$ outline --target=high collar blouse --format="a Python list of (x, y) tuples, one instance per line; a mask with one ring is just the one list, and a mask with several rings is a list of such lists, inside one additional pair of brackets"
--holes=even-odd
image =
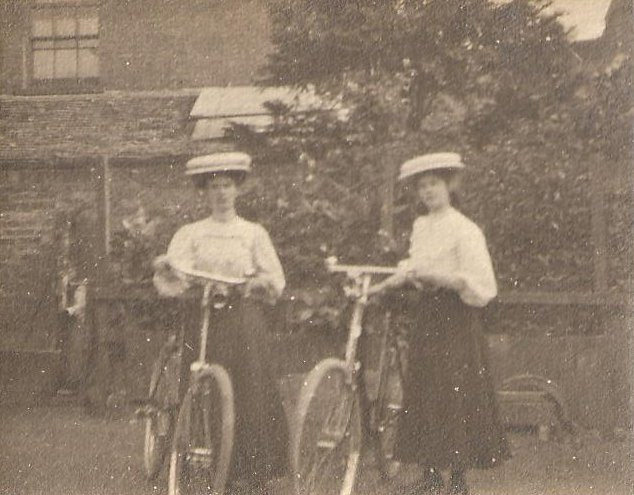
[(440, 212), (418, 217), (414, 222), (410, 242), (409, 257), (399, 264), (399, 269), (417, 276), (416, 272), (432, 271), (460, 281), (459, 295), (464, 303), (471, 306), (482, 307), (497, 295), (497, 287), (491, 260), (484, 235), (478, 226), (461, 213), (453, 208), (449, 208)]
[(229, 277), (257, 277), (267, 282), (274, 298), (280, 296), (285, 286), (285, 279), (282, 267), (267, 231), (260, 225), (238, 217), (226, 222), (218, 222), (210, 217), (203, 220), (183, 226), (176, 232), (168, 248), (167, 256), (184, 268), (194, 269)]

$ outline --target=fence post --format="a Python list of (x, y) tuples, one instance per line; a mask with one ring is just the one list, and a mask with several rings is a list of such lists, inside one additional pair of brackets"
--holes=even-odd
[(95, 231), (95, 268), (98, 280), (104, 269), (104, 262), (110, 250), (110, 242), (111, 190), (111, 170), (108, 156), (103, 156), (96, 166), (94, 173), (94, 185), (97, 217), (97, 223)]
[(388, 162), (384, 168), (382, 190), (381, 220), (380, 224), (381, 228), (388, 236), (392, 237), (394, 233), (393, 217), (394, 203), (394, 175), (392, 172), (392, 163)]

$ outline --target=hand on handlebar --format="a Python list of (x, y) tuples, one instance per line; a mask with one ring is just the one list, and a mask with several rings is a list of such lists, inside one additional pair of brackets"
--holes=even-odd
[(158, 255), (152, 262), (152, 266), (155, 271), (157, 271), (161, 272), (167, 270), (171, 270), (171, 266), (168, 259), (167, 255)]
[(416, 284), (422, 288), (426, 287), (435, 288), (442, 288), (460, 291), (464, 285), (464, 280), (457, 276), (435, 270), (431, 268), (425, 268), (423, 269), (419, 268), (411, 275)]
[(367, 294), (369, 298), (372, 297), (378, 296), (385, 292), (387, 288), (383, 282), (369, 286)]
[(167, 256), (162, 254), (153, 260), (152, 265), (155, 271), (153, 279), (154, 285), (157, 290), (162, 296), (169, 297), (176, 297), (182, 295), (188, 288), (188, 284), (184, 281), (182, 277), (177, 274), (172, 267)]
[(268, 280), (261, 277), (252, 277), (247, 280), (245, 287), (245, 297), (250, 297), (263, 300), (268, 298), (271, 293), (271, 284)]
[(381, 282), (377, 284), (372, 285), (368, 290), (368, 296), (377, 296), (382, 294), (389, 290), (400, 286), (410, 281), (410, 277), (408, 273), (397, 272)]

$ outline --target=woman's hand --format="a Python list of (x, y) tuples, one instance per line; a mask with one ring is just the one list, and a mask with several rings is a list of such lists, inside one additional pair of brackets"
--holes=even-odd
[(257, 299), (266, 301), (272, 298), (273, 291), (272, 290), (272, 285), (270, 281), (264, 278), (260, 277), (252, 277), (247, 280), (245, 287), (245, 297), (249, 297)]
[(387, 290), (387, 289), (384, 283), (382, 283), (384, 282), (372, 285), (368, 288), (367, 296), (370, 297), (374, 296), (379, 295)]
[(408, 273), (404, 273), (398, 272), (379, 283), (371, 286), (368, 290), (368, 296), (378, 295), (383, 293), (389, 290), (400, 286), (410, 281), (410, 277)]
[(425, 268), (423, 269), (416, 269), (415, 276), (416, 280), (421, 282), (426, 285), (430, 285), (436, 288), (443, 288), (458, 291), (458, 292), (462, 290), (464, 282), (461, 278), (455, 275), (440, 272), (431, 268)]
[(166, 255), (161, 255), (154, 259), (152, 265), (155, 271), (153, 278), (154, 285), (160, 295), (167, 297), (176, 297), (181, 295), (189, 288), (189, 284), (173, 270), (169, 261)]
[(152, 266), (155, 272), (163, 273), (171, 271), (171, 266), (168, 259), (167, 255), (159, 255), (152, 261)]

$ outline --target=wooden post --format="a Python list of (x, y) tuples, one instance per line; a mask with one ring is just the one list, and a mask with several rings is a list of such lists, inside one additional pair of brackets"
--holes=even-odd
[(28, 59), (27, 55), (28, 45), (29, 41), (25, 35), (22, 40), (22, 67), (21, 90), (26, 91), (28, 87), (29, 74), (28, 67)]
[(107, 156), (103, 158), (104, 184), (103, 182), (104, 190), (103, 196), (104, 204), (104, 221), (103, 225), (104, 231), (104, 250), (106, 255), (110, 255), (111, 245), (111, 221), (112, 207), (111, 209), (112, 202), (111, 198), (112, 180), (112, 173), (109, 158)]
[(108, 156), (104, 156), (94, 169), (94, 175), (93, 179), (95, 194), (95, 204), (97, 215), (97, 224), (95, 227), (95, 243), (94, 241), (96, 278), (100, 278), (101, 271), (106, 257), (109, 252), (110, 236), (111, 193), (110, 192), (111, 174), (109, 160)]
[(388, 236), (392, 237), (394, 233), (393, 217), (394, 201), (394, 178), (392, 171), (391, 162), (385, 166), (382, 190), (381, 222), (381, 228)]
[(608, 288), (607, 237), (607, 220), (605, 212), (605, 194), (606, 181), (597, 158), (595, 157), (590, 165), (591, 193), (591, 233), (593, 249), (593, 290), (598, 293), (606, 293)]
[(394, 173), (398, 154), (392, 146), (388, 145), (384, 147), (385, 165), (384, 163), (381, 191), (382, 200), (381, 213), (381, 229), (392, 239), (394, 235), (394, 218), (395, 184), (395, 175)]

